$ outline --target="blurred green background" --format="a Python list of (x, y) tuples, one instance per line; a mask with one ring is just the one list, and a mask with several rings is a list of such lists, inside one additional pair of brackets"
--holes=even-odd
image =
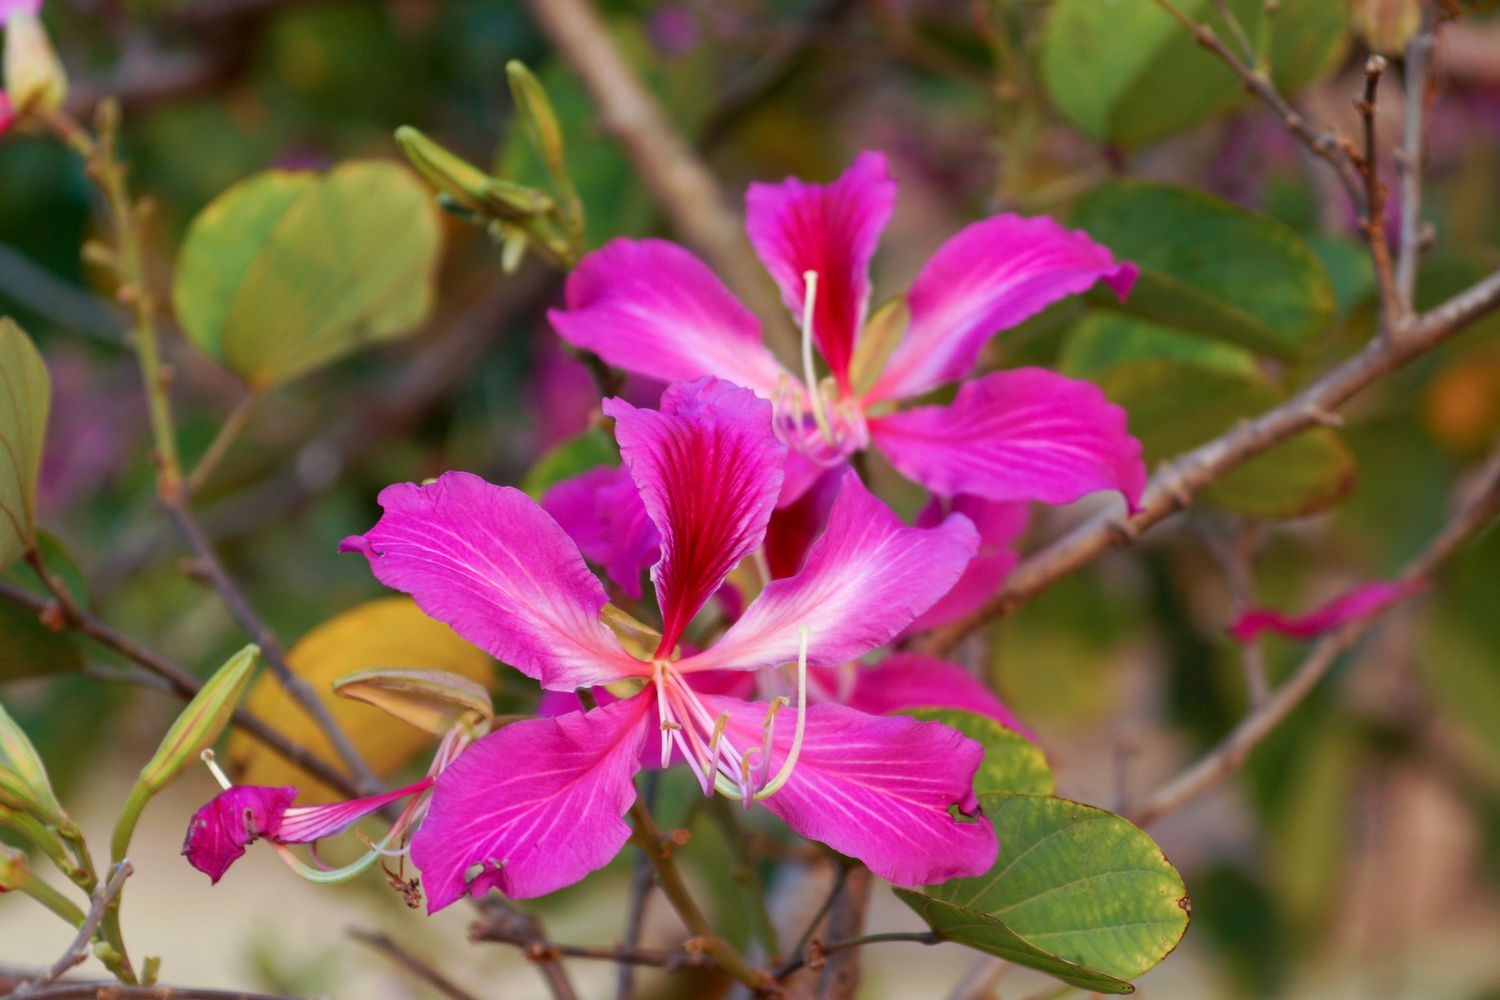
[[(1095, 378), (1126, 403), (1153, 459), (1193, 444), (1240, 417), (1220, 392), (1189, 392), (1206, 370), (1248, 372), (1261, 407), (1373, 334), (1373, 282), (1344, 196), (1212, 59), (1133, 0), (822, 0), (605, 3), (617, 41), (734, 198), (751, 179), (831, 178), (862, 148), (886, 151), (902, 192), (876, 268), (877, 298), (902, 289), (932, 250), (964, 223), (1003, 209), (1074, 218), (1124, 254), (1196, 274), (1219, 270), (1222, 293), (1285, 334), (1297, 307), (1315, 312), (1291, 355), (1203, 352), (1202, 329), (1169, 329), (1079, 299), (995, 340), (990, 363), (1043, 363)], [(1193, 893), (1193, 924), (1180, 951), (1140, 982), (1143, 997), (1500, 997), (1500, 622), (1500, 534), (1489, 532), (1450, 564), (1431, 593), (1393, 615), (1253, 757), (1242, 775), (1152, 829)], [(962, 651), (1039, 732), (1066, 796), (1118, 809), (1220, 737), (1247, 707), (1238, 651), (1223, 631), (1235, 608), (1216, 549), (1256, 515), (1258, 602), (1300, 608), (1399, 567), (1441, 525), (1451, 484), (1500, 434), (1500, 320), (1491, 319), (1355, 400), (1335, 438), (1270, 466), (1060, 585)], [(600, 127), (586, 93), (518, 2), (473, 0), (50, 1), (44, 17), (71, 75), (80, 116), (101, 92), (120, 95), (135, 190), (153, 199), (149, 270), (164, 293), (188, 222), (228, 185), (267, 168), (323, 168), (351, 158), (401, 159), (392, 131), (408, 123), (499, 175), (533, 183), (543, 176), (513, 117), (503, 66), (516, 57), (537, 70), (561, 112), (593, 246), (617, 235), (671, 234), (628, 160)], [(589, 375), (557, 347), (543, 312), (559, 300), (561, 276), (536, 260), (507, 278), (486, 235), (450, 217), (435, 310), (410, 338), (350, 358), (269, 394), (198, 503), (206, 523), (261, 611), (287, 641), (381, 591), (360, 559), (335, 555), (337, 540), (372, 523), (380, 487), (457, 468), (516, 483), (548, 449), (583, 430), (597, 401)], [(10, 134), (0, 144), (0, 312), (15, 315), (44, 349), (55, 387), (42, 487), (42, 520), (78, 568), (94, 611), (205, 673), (244, 641), (212, 593), (180, 572), (182, 552), (153, 501), (144, 407), (120, 309), (78, 250), (94, 231), (89, 190), (77, 159), (47, 138)], [(173, 856), (188, 813), (211, 786), (197, 774), (151, 808), (127, 925), (141, 952), (164, 954), (168, 979), (355, 997), (427, 995), (341, 935), (344, 924), (380, 925), (433, 949), (454, 977), (499, 997), (543, 995), (533, 973), (505, 949), (464, 943), (462, 913), (428, 923), (377, 884), (312, 890), (263, 853), (213, 892)], [(0, 692), (41, 747), (69, 802), (99, 831), (177, 705), (166, 696), (110, 679), (123, 665), (43, 636), (0, 605)], [(1429, 305), (1500, 265), (1500, 24), (1479, 5), (1444, 30), (1430, 131), (1426, 213), (1437, 237), (1421, 272), (1420, 299)], [(1351, 128), (1364, 53), (1399, 42), (1401, 3), (1282, 0), (1272, 69), (1315, 116)], [(1260, 214), (1247, 237), (1207, 221), (1197, 243), (1121, 247), (1098, 188), (1127, 177), (1185, 185)], [(167, 348), (187, 453), (204, 448), (241, 388), (172, 333)], [(897, 945), (868, 952), (867, 997), (943, 996), (968, 967), (968, 952)], [(614, 941), (629, 865), (622, 864), (542, 904), (558, 940)], [(0, 964), (27, 965), (55, 956), (69, 936), (11, 897), (0, 900)], [(911, 928), (915, 919), (880, 890), (871, 929)], [(1038, 512), (1026, 544), (1035, 547), (1083, 511)], [(1260, 237), (1294, 246), (1261, 274), (1249, 265)], [(697, 875), (711, 881), (723, 848), (705, 831)], [(1297, 645), (1271, 641), (1273, 678), (1296, 663)], [(1001, 992), (1024, 997), (1045, 987), (1018, 975)], [(1392, 86), (1383, 124), (1395, 135), (1401, 107)], [(528, 686), (499, 676), (500, 692), (518, 705)], [(920, 500), (891, 482), (889, 499), (910, 512)], [(581, 982), (605, 991), (608, 969), (583, 969)]]

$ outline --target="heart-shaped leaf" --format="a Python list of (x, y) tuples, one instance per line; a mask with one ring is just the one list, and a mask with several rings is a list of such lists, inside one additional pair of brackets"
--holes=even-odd
[(10, 565), (35, 543), (36, 490), (50, 402), (50, 382), (46, 368), (38, 351), (18, 325), (8, 318), (0, 318), (0, 571)]
[[(488, 685), (493, 674), (491, 657), (459, 637), (448, 626), (425, 615), (410, 598), (389, 596), (361, 604), (312, 629), (286, 653), (290, 669), (309, 683), (377, 775), (388, 775), (434, 741), (426, 728), (394, 721), (381, 709), (336, 695), (333, 685), (349, 675), (373, 669), (409, 668), (450, 674), (478, 685)], [(311, 803), (336, 801), (340, 794), (287, 762), (246, 733), (236, 730), (228, 741), (228, 757), (240, 782), (258, 785), (296, 785), (303, 792), (299, 801)], [(263, 677), (253, 686), (244, 703), (249, 711), (275, 722), (288, 737), (331, 760), (335, 753), (323, 732), (272, 676)]]
[(975, 776), (973, 786), (975, 793), (1004, 792), (1047, 795), (1055, 789), (1053, 775), (1041, 748), (1020, 734), (983, 715), (955, 709), (930, 707), (909, 709), (903, 713), (925, 721), (936, 721), (947, 725), (979, 743), (984, 749), (984, 758)]
[(1151, 969), (1177, 946), (1189, 921), (1189, 902), (1182, 880), (1151, 839), (1128, 821), (1105, 811), (1050, 796), (993, 793), (979, 796), (1000, 840), (1000, 853), (990, 873), (929, 888), (926, 893), (897, 889), (898, 896), (918, 913), (940, 937), (1037, 969), (1085, 990), (1117, 994), (1133, 992), (1129, 980)]
[(187, 335), (201, 350), (257, 387), (270, 387), (294, 379), (366, 344), (396, 337), (413, 329), (427, 316), (433, 297), (433, 279), (441, 244), (441, 230), (425, 187), (407, 168), (386, 161), (355, 161), (340, 166), (325, 174), (270, 172), (235, 185), (203, 210), (191, 225), (178, 262), (174, 299), (178, 318)]
[[(1203, 49), (1186, 29), (1155, 0), (1055, 0), (1049, 12), (1041, 47), (1041, 72), (1053, 100), (1064, 115), (1093, 138), (1133, 149), (1188, 129), (1246, 100), (1240, 80), (1217, 56)], [(1281, 0), (1270, 26), (1272, 79), (1283, 92), (1292, 92), (1335, 68), (1347, 46), (1347, 4), (1322, 0)], [(1210, 25), (1223, 39), (1230, 36), (1213, 0), (1175, 0), (1177, 7), (1196, 21)], [(1230, 0), (1230, 5), (1253, 37), (1258, 33), (1265, 6), (1263, 0)]]
[(1071, 220), (1121, 257), (1135, 262), (1142, 275), (1124, 304), (1111, 296), (1098, 298), (1096, 303), (1171, 327), (1281, 357), (1296, 357), (1307, 352), (1327, 330), (1337, 310), (1333, 286), (1319, 257), (1295, 231), (1280, 222), (1194, 190), (1147, 181), (1119, 181), (1094, 189), (1076, 204)]

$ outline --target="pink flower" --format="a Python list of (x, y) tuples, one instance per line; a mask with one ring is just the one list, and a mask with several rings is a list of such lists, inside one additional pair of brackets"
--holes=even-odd
[[(966, 518), (953, 514), (932, 528), (906, 527), (846, 470), (823, 532), (794, 576), (772, 580), (726, 632), (702, 651), (681, 651), (688, 625), (736, 564), (759, 549), (782, 484), (786, 447), (772, 432), (770, 403), (721, 380), (702, 379), (668, 387), (657, 411), (606, 399), (626, 467), (657, 535), (660, 557), (650, 571), (663, 626), (653, 653), (637, 659), (601, 619), (607, 596), (564, 529), (524, 493), (451, 472), (429, 485), (397, 484), (381, 492), (382, 518), (367, 534), (345, 540), (342, 548), (363, 552), (380, 581), (413, 595), (424, 611), (555, 692), (611, 685), (624, 696), (592, 710), (517, 722), (478, 741), (438, 777), (426, 819), (411, 844), (433, 910), (493, 887), (521, 899), (570, 885), (612, 859), (630, 835), (622, 817), (635, 798), (633, 779), (649, 740), (658, 739), (662, 766), (679, 755), (705, 789), (764, 804), (797, 832), (864, 861), (878, 875), (908, 886), (982, 872), (994, 861), (997, 843), (971, 792), (983, 749), (948, 727), (899, 716), (881, 718), (833, 702), (807, 705), (807, 671), (840, 666), (888, 642), (952, 586), (977, 550), (977, 532)], [(770, 668), (799, 663), (796, 722), (775, 722), (784, 701), (752, 702), (704, 686), (707, 675)]]
[[(393, 801), (424, 792), (434, 783), (431, 775), (410, 786), (375, 796), (320, 806), (290, 807), (298, 794), (295, 787), (230, 786), (192, 816), (182, 852), (191, 864), (217, 883), (232, 864), (245, 853), (245, 846), (262, 837), (278, 845), (311, 843), (341, 833), (362, 818)], [(406, 817), (400, 827), (410, 826), (414, 820)]]
[(1301, 616), (1288, 617), (1273, 609), (1257, 608), (1245, 612), (1231, 625), (1229, 631), (1241, 643), (1251, 642), (1265, 631), (1273, 631), (1292, 638), (1309, 639), (1354, 621), (1377, 615), (1393, 604), (1426, 588), (1428, 582), (1420, 577), (1367, 583), (1349, 591)]
[[(729, 379), (775, 402), (777, 434), (791, 446), (782, 505), (796, 501), (824, 468), (840, 464), (854, 452), (876, 445), (900, 472), (945, 497), (967, 492), (994, 501), (1069, 502), (1097, 489), (1119, 490), (1133, 508), (1146, 481), (1138, 442), (1128, 433), (1125, 414), (1092, 385), (1034, 367), (993, 372), (962, 384), (951, 405), (895, 406), (970, 374), (990, 336), (1101, 280), (1123, 297), (1137, 276), (1133, 264), (1117, 263), (1107, 249), (1045, 217), (996, 216), (967, 227), (942, 246), (918, 275), (907, 295), (871, 318), (869, 266), (897, 190), (881, 154), (865, 152), (837, 181), (821, 186), (790, 179), (779, 185), (752, 184), (747, 196), (747, 228), (757, 253), (781, 289), (785, 305), (803, 320), (803, 381), (784, 369), (762, 342), (758, 323), (701, 261), (680, 247), (662, 240), (616, 240), (584, 258), (567, 282), (567, 308), (549, 314), (561, 337), (621, 368), (665, 381), (711, 376)], [(831, 376), (815, 380), (811, 347), (815, 341)]]

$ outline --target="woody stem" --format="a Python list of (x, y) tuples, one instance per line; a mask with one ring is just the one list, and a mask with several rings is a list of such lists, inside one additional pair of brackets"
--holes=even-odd
[(635, 841), (652, 867), (663, 894), (669, 901), (691, 933), (699, 940), (703, 951), (728, 973), (760, 995), (774, 995), (778, 992), (769, 977), (749, 963), (733, 945), (718, 936), (707, 918), (694, 900), (672, 858), (670, 846), (665, 842), (650, 812), (638, 799), (631, 807), (630, 816)]

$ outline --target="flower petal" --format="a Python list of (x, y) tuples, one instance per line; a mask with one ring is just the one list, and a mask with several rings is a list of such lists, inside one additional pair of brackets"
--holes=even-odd
[(288, 808), (266, 836), (279, 843), (296, 844), (308, 843), (341, 833), (358, 820), (374, 812), (387, 804), (424, 791), (433, 785), (433, 778), (429, 776), (411, 785), (373, 796), (321, 805)]
[(838, 666), (888, 642), (954, 584), (978, 547), (978, 535), (972, 524), (960, 515), (950, 515), (939, 527), (928, 529), (908, 527), (867, 490), (854, 471), (846, 470), (824, 532), (809, 552), (805, 564), (795, 577), (773, 580), (715, 646), (678, 664), (680, 670), (727, 669), (757, 669), (798, 659), (801, 628), (809, 629), (809, 665)]
[(376, 577), (385, 585), (411, 594), (426, 614), (446, 623), (466, 639), (548, 687), (568, 689), (649, 673), (649, 666), (631, 657), (598, 617), (608, 598), (567, 534), (536, 503), (516, 489), (497, 487), (469, 473), (449, 472), (430, 485), (398, 484), (385, 488), (378, 499), (385, 512), (369, 533), (344, 539), (339, 549), (364, 553)]
[(20, 14), (35, 16), (39, 15), (43, 0), (0, 0), (0, 27), (7, 25), (11, 19)]
[(790, 177), (780, 184), (752, 184), (747, 193), (747, 232), (756, 252), (781, 289), (783, 301), (799, 320), (803, 313), (807, 270), (818, 273), (812, 333), (840, 388), (849, 391), (849, 367), (855, 344), (866, 317), (870, 292), (869, 267), (881, 234), (893, 211), (897, 185), (890, 176), (884, 155), (866, 151), (832, 184), (810, 184)]
[(915, 396), (967, 375), (973, 368), (985, 343), (995, 332), (1015, 326), (1061, 298), (1086, 290), (1102, 279), (1123, 299), (1139, 273), (1133, 264), (1116, 262), (1110, 251), (1079, 231), (1068, 231), (1050, 218), (1001, 215), (970, 225), (948, 240), (924, 267), (913, 284), (908, 299), (911, 317), (906, 335), (891, 356), (881, 377), (865, 398), (866, 403)]
[(651, 570), (663, 618), (662, 653), (674, 649), (688, 623), (741, 559), (759, 547), (781, 487), (786, 448), (771, 431), (771, 404), (748, 390), (717, 379), (702, 379), (673, 385), (663, 393), (660, 410), (637, 409), (619, 398), (604, 401), (604, 413), (616, 420), (616, 434), (625, 463), (640, 491), (641, 501), (661, 536), (661, 558)]
[(641, 598), (641, 573), (659, 559), (660, 536), (647, 514), (639, 493), (628, 471), (622, 467), (600, 467), (554, 485), (541, 499), (541, 506), (567, 532), (587, 559), (602, 567), (608, 576), (632, 598)]
[(844, 703), (852, 708), (872, 714), (883, 714), (924, 707), (956, 709), (983, 715), (1035, 741), (1035, 735), (979, 679), (957, 664), (913, 653), (895, 653), (875, 666), (858, 668), (853, 690)]
[[(982, 873), (995, 862), (998, 842), (972, 791), (972, 781), (984, 754), (981, 746), (946, 725), (899, 716), (874, 716), (840, 705), (825, 703), (808, 707), (804, 740), (788, 782), (761, 802), (799, 834), (864, 862), (875, 874), (901, 886), (923, 885)], [(729, 713), (728, 735), (740, 746), (761, 746), (766, 705), (727, 698), (703, 697), (710, 714)], [(789, 751), (795, 728), (785, 709), (776, 726), (767, 774), (777, 774)], [(949, 813), (952, 805), (965, 815), (960, 820)]]
[(182, 852), (192, 866), (208, 875), (216, 885), (235, 860), (244, 855), (246, 845), (274, 830), (298, 793), (295, 787), (270, 787), (243, 785), (229, 788), (217, 795), (194, 815), (190, 821)]
[(594, 352), (609, 364), (665, 382), (695, 379), (706, 375), (726, 378), (770, 398), (785, 371), (762, 342), (759, 324), (752, 313), (737, 300), (703, 262), (683, 248), (664, 240), (616, 240), (585, 256), (567, 279), (565, 310), (550, 310), (549, 319), (562, 338), (575, 346)]
[(1242, 643), (1253, 641), (1264, 631), (1273, 631), (1292, 638), (1309, 639), (1351, 622), (1376, 615), (1391, 605), (1426, 588), (1429, 582), (1422, 578), (1408, 578), (1399, 580), (1370, 582), (1353, 589), (1301, 616), (1289, 617), (1273, 609), (1257, 608), (1245, 612), (1230, 627), (1231, 634)]
[(870, 420), (872, 439), (901, 473), (946, 497), (966, 493), (1001, 502), (1034, 500), (1060, 505), (1101, 489), (1119, 490), (1134, 510), (1147, 479), (1139, 442), (1128, 433), (1126, 411), (1108, 401), (1095, 385), (1037, 368), (1020, 368), (993, 373), (963, 384), (951, 406), (923, 406)]
[(611, 861), (631, 835), (621, 818), (636, 798), (632, 780), (637, 771), (656, 699), (653, 687), (631, 698), (589, 711), (514, 723), (477, 741), (439, 776), (426, 817), (412, 841), (412, 858), (422, 873), (432, 913), (469, 894), (478, 897), (493, 887), (512, 898), (532, 898), (572, 884)]
[[(770, 520), (764, 544), (767, 566), (773, 579), (792, 576), (801, 570), (811, 546), (824, 529), (834, 501), (839, 493), (842, 481), (842, 469), (821, 471), (794, 503), (778, 507)], [(788, 491), (783, 487), (783, 500)], [(789, 452), (789, 467), (793, 455)]]
[[(1024, 531), (1028, 516), (1028, 505), (1017, 503), (1000, 503), (969, 495), (960, 495), (952, 499), (949, 510), (968, 516), (979, 531), (980, 549), (953, 588), (914, 622), (908, 631), (917, 632), (939, 627), (963, 617), (979, 607), (995, 593), (1019, 560), (1019, 555), (1009, 546)], [(915, 520), (918, 527), (930, 526), (940, 521), (945, 505), (936, 498)]]
[(13, 104), (6, 91), (0, 90), (0, 135), (4, 134), (15, 121), (15, 113)]

